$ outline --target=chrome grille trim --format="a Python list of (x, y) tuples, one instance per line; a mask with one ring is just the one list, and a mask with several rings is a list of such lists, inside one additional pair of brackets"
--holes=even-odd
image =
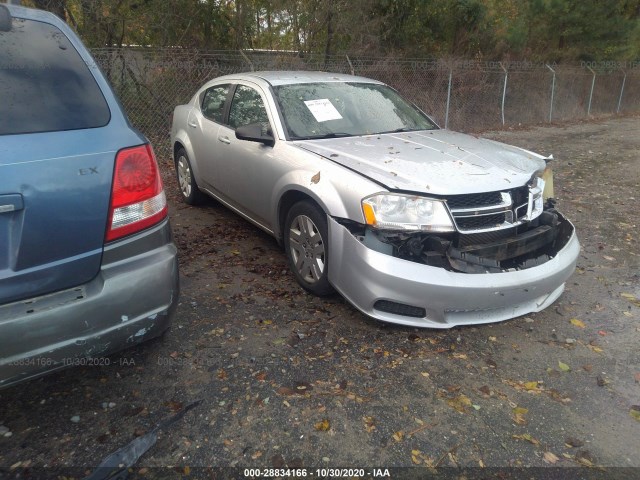
[[(480, 205), (473, 207), (458, 208), (454, 207), (449, 209), (456, 226), (457, 231), (464, 234), (492, 232), (512, 228), (532, 220), (532, 206), (534, 201), (540, 197), (541, 193), (538, 188), (531, 186), (526, 186), (506, 191), (500, 192), (501, 203), (490, 205)], [(514, 206), (514, 197), (522, 199), (524, 193), (521, 189), (526, 189), (528, 193), (528, 201)], [(497, 220), (498, 218), (498, 223), (490, 223)], [(458, 202), (459, 205), (466, 202)]]

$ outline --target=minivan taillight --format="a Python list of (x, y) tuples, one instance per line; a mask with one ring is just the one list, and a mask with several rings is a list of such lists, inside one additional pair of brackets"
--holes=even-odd
[(159, 222), (167, 216), (167, 203), (162, 183), (154, 153), (150, 145), (146, 144), (136, 147), (124, 149), (118, 152), (115, 160), (115, 164), (108, 226), (105, 240), (108, 242), (140, 231)]

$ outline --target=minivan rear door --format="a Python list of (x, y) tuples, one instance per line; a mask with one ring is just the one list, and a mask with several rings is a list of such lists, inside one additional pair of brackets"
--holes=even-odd
[[(12, 14), (11, 27), (0, 29), (0, 304), (33, 297), (83, 284), (96, 276), (100, 268), (108, 212), (115, 154), (126, 142), (143, 143), (142, 138), (128, 127), (113, 98), (108, 102), (99, 84), (107, 85), (76, 38), (61, 21), (55, 25), (22, 8), (10, 6)], [(112, 121), (113, 110), (117, 112), (116, 121)]]

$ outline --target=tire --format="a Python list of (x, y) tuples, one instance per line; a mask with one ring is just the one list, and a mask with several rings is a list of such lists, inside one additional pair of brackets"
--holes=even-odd
[(200, 191), (195, 179), (189, 158), (184, 148), (180, 148), (176, 153), (175, 159), (175, 163), (178, 185), (184, 201), (190, 205), (197, 205), (203, 202), (204, 198), (204, 194)]
[(328, 269), (329, 247), (327, 242), (328, 234), (326, 215), (315, 203), (306, 200), (294, 204), (287, 213), (283, 233), (285, 250), (289, 261), (290, 267), (299, 284), (306, 290), (318, 296), (326, 296), (335, 292), (328, 280)]

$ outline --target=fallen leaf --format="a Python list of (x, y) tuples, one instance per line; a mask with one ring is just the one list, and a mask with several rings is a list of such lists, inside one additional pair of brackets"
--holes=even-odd
[(603, 387), (609, 383), (608, 380), (607, 380), (600, 376), (597, 376), (596, 380), (598, 386)]
[(543, 455), (543, 460), (547, 463), (551, 464), (555, 464), (559, 459), (556, 455), (550, 452), (545, 452)]
[(560, 361), (558, 361), (558, 366), (562, 372), (567, 372), (571, 371), (571, 370), (570, 366)]
[(629, 413), (631, 417), (638, 421), (640, 421), (640, 407), (639, 405), (635, 405), (631, 407)]
[(621, 296), (636, 306), (640, 307), (640, 300), (634, 295), (627, 293), (622, 293)]
[(637, 372), (634, 376), (636, 383), (640, 383), (640, 371), (638, 374)]
[(570, 320), (570, 323), (577, 327), (581, 328), (585, 328), (586, 324), (585, 326), (584, 322), (576, 318), (574, 318)]
[(467, 407), (473, 405), (471, 401), (466, 395), (462, 394), (454, 398), (446, 399), (448, 405), (456, 410), (461, 413), (467, 413)]
[(319, 172), (311, 177), (311, 182), (312, 184), (316, 184), (319, 183), (320, 179), (320, 170)]
[(493, 359), (489, 358), (486, 358), (488, 359), (485, 359), (485, 363), (486, 363), (488, 367), (496, 369), (497, 368), (497, 364), (496, 363)]
[(175, 412), (179, 411), (183, 408), (183, 404), (181, 402), (172, 400), (171, 401), (165, 402), (165, 406), (169, 407), (173, 412)]
[(373, 432), (376, 428), (375, 423), (375, 418), (370, 416), (366, 416), (362, 418), (365, 426), (365, 430), (369, 433)]
[(398, 431), (393, 434), (393, 439), (397, 442), (399, 442), (403, 440), (404, 434), (402, 431)]
[(595, 462), (595, 460), (589, 451), (585, 450), (581, 451), (579, 451), (575, 456), (575, 460), (576, 460), (586, 466), (592, 466)]
[(565, 439), (565, 443), (568, 447), (573, 448), (578, 448), (583, 446), (584, 442), (576, 438), (572, 437), (568, 437)]
[(314, 428), (318, 431), (328, 431), (330, 428), (330, 423), (328, 419), (323, 419), (323, 420), (319, 422), (314, 424)]
[(430, 376), (431, 375), (427, 372), (421, 372), (421, 375), (426, 378), (429, 378)]
[(530, 382), (525, 382), (524, 384), (524, 388), (527, 390), (537, 390), (538, 386), (538, 382), (536, 381), (532, 381)]
[(540, 442), (529, 434), (525, 433), (526, 434), (516, 435), (512, 435), (512, 437), (516, 439), (528, 441), (530, 443), (535, 445), (539, 445)]
[(601, 353), (604, 351), (601, 347), (597, 346), (598, 345), (587, 344), (587, 347), (593, 351), (597, 353)]
[(513, 413), (523, 415), (528, 413), (528, 409), (523, 407), (516, 407), (514, 408), (513, 409)]

